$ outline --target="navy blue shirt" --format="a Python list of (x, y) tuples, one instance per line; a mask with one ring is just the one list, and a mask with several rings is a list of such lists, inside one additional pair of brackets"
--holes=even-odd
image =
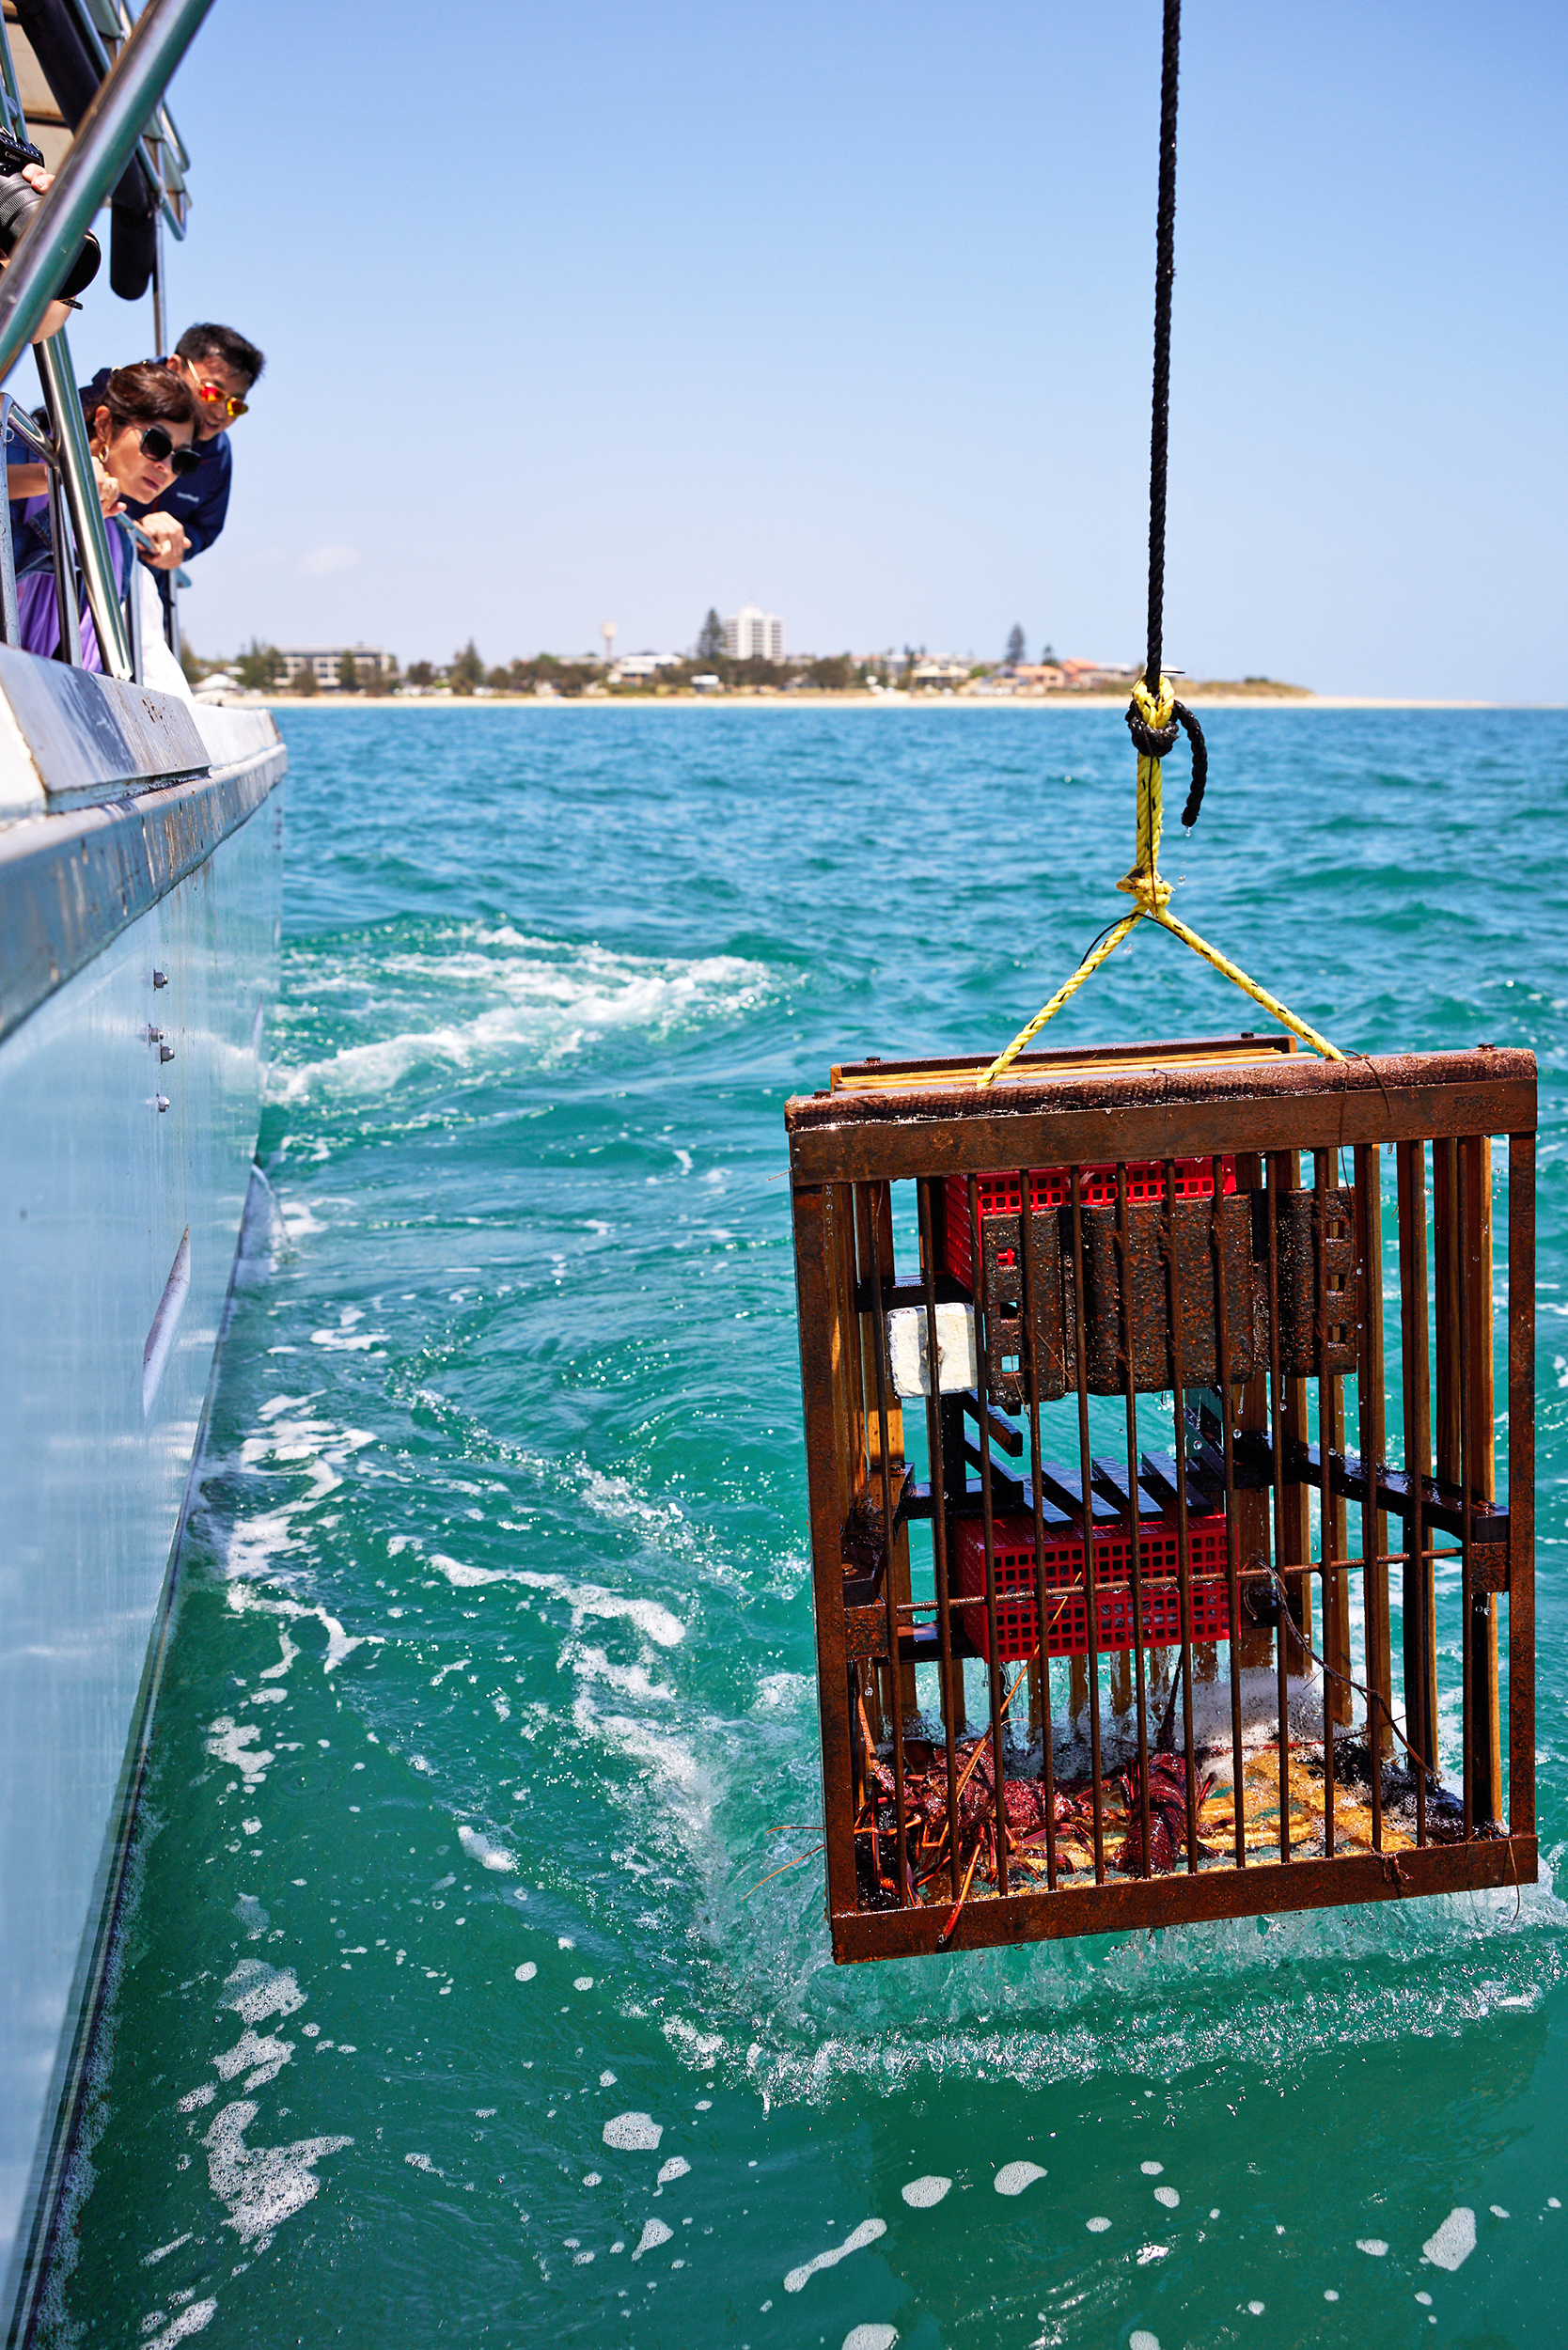
[[(150, 504), (125, 500), (124, 510), (137, 520), (151, 510), (168, 513), (180, 524), (188, 538), (190, 556), (201, 553), (214, 541), (224, 528), (231, 483), (231, 453), (227, 431), (206, 440), (196, 438), (192, 445), (201, 462), (196, 469), (176, 476), (166, 490)], [(89, 429), (111, 370), (100, 369), (82, 396)]]

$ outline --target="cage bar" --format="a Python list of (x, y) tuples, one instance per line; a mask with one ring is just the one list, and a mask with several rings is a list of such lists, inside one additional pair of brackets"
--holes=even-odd
[[(981, 1062), (865, 1063), (835, 1069), (829, 1089), (788, 1104), (821, 1710), (827, 1905), (836, 1958), (857, 1960), (1533, 1881), (1537, 1873), (1533, 1774), (1534, 1061), (1498, 1050), (1322, 1064), (1271, 1035), (1025, 1056), (995, 1089), (976, 1088)], [(1494, 1194), (1507, 1244), (1506, 1413), (1495, 1413)], [(1506, 1639), (1510, 1726), (1505, 1772), (1497, 1684)]]

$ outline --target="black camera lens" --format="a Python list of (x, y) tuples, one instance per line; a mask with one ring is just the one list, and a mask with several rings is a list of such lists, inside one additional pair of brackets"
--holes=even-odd
[[(0, 175), (0, 253), (8, 258), (44, 199), (30, 183), (19, 174)], [(96, 277), (102, 256), (96, 237), (89, 230), (84, 237), (80, 248), (55, 290), (56, 297), (69, 299), (78, 296)]]

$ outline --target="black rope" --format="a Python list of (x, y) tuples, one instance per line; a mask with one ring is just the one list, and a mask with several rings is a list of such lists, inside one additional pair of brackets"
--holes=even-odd
[[(1168, 462), (1171, 312), (1174, 274), (1175, 190), (1181, 0), (1165, 0), (1162, 75), (1150, 494), (1148, 631), (1144, 680), (1148, 691), (1157, 697), (1162, 671), (1163, 602)], [(1201, 730), (1191, 711), (1178, 701), (1168, 728), (1151, 728), (1132, 703), (1126, 716), (1137, 750), (1163, 759), (1176, 745), (1178, 722), (1187, 734), (1193, 754), (1192, 781), (1181, 822), (1189, 830), (1198, 819), (1207, 780), (1207, 753)]]
[(1173, 699), (1171, 719), (1164, 728), (1150, 728), (1134, 701), (1124, 715), (1137, 749), (1149, 756), (1163, 759), (1175, 747), (1179, 727), (1186, 732), (1192, 751), (1192, 773), (1188, 797), (1181, 817), (1184, 826), (1190, 829), (1198, 819), (1206, 785), (1208, 764), (1206, 744), (1197, 717), (1184, 703)]
[(1176, 142), (1181, 0), (1165, 0), (1160, 133), (1150, 503), (1148, 632), (1145, 679), (1150, 692), (1157, 694), (1161, 673), (1171, 314), (1174, 258)]

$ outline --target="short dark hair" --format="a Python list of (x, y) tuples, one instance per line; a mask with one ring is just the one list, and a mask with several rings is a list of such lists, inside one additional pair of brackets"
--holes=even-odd
[(254, 385), (263, 372), (265, 362), (261, 350), (230, 327), (212, 322), (201, 322), (184, 331), (175, 349), (178, 356), (192, 363), (214, 356), (243, 379), (247, 389)]
[(101, 393), (86, 392), (85, 400), (89, 426), (100, 405), (107, 408), (118, 428), (129, 423), (177, 422), (195, 424), (199, 415), (198, 402), (184, 380), (166, 368), (152, 362), (140, 362), (111, 372)]

